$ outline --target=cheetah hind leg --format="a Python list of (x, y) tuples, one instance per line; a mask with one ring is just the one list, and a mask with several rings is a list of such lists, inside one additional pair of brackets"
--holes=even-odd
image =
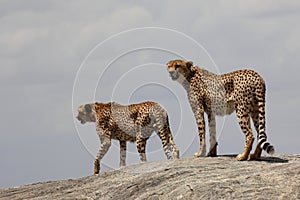
[(248, 159), (250, 152), (251, 151), (254, 139), (251, 128), (250, 123), (250, 116), (246, 113), (243, 112), (243, 107), (239, 107), (237, 113), (238, 119), (241, 130), (242, 130), (246, 137), (246, 142), (243, 153), (238, 155), (236, 158), (239, 161), (244, 161)]
[(258, 135), (257, 138), (258, 143), (257, 145), (254, 153), (249, 155), (248, 160), (261, 160), (261, 157), (262, 149), (259, 144), (259, 135), (260, 129), (259, 131), (260, 126), (259, 119), (260, 121), (259, 114), (259, 107), (257, 103), (258, 102), (254, 102), (254, 109), (251, 113), (251, 117), (256, 131)]
[(251, 151), (253, 142), (254, 140), (253, 135), (250, 135), (246, 140), (246, 144), (244, 150), (245, 151), (241, 154), (240, 154), (236, 157), (238, 161), (243, 161), (248, 159), (250, 151)]
[(248, 160), (261, 160), (261, 156), (262, 150), (259, 144), (257, 144), (256, 148), (254, 153), (249, 155)]

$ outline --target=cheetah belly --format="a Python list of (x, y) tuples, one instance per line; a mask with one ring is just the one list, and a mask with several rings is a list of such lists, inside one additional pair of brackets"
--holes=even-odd
[(226, 102), (228, 103), (226, 104), (227, 106), (226, 110), (226, 114), (229, 115), (235, 111), (235, 107), (234, 102), (235, 101), (231, 100)]
[(124, 141), (126, 141), (135, 142), (136, 140), (136, 133), (134, 132), (125, 132), (121, 130), (119, 130), (117, 131), (113, 133), (112, 132), (111, 139), (117, 140)]
[(229, 115), (235, 111), (235, 107), (234, 102), (233, 100), (228, 100), (230, 101), (213, 101), (211, 105), (211, 110), (209, 110), (219, 116), (222, 116)]
[(142, 127), (132, 122), (134, 121), (130, 120), (130, 121), (123, 122), (125, 121), (120, 122), (120, 120), (117, 124), (118, 128), (113, 134), (112, 132), (112, 139), (134, 142), (136, 139), (138, 132), (141, 131), (141, 137), (144, 138), (149, 138), (153, 132), (154, 130), (153, 126), (150, 126)]

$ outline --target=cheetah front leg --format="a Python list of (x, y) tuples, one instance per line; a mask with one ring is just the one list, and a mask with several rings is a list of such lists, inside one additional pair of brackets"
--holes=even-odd
[(215, 114), (211, 113), (212, 114), (208, 114), (209, 127), (210, 139), (210, 150), (207, 155), (208, 156), (214, 157), (217, 156), (217, 149), (216, 132), (216, 123)]
[(121, 141), (121, 140), (119, 141), (120, 145), (120, 162), (119, 166), (122, 167), (120, 166), (125, 166), (126, 164), (126, 141)]
[(101, 160), (107, 152), (111, 145), (111, 140), (109, 135), (103, 135), (105, 136), (100, 136), (101, 146), (97, 154), (96, 158), (94, 162), (94, 175), (95, 175), (99, 174), (100, 168), (100, 164)]
[(206, 155), (206, 151), (205, 134), (205, 129), (204, 112), (203, 106), (202, 104), (196, 105), (191, 104), (194, 115), (195, 116), (198, 128), (198, 132), (200, 141), (200, 148), (198, 153), (197, 151), (194, 155), (194, 157), (202, 157)]
[(242, 109), (238, 109), (237, 113), (238, 119), (239, 124), (242, 130), (246, 137), (246, 142), (245, 146), (244, 151), (243, 153), (238, 155), (237, 158), (238, 161), (242, 161), (247, 160), (250, 152), (252, 148), (252, 146), (254, 139), (251, 128), (250, 123), (250, 117), (248, 113), (242, 112)]

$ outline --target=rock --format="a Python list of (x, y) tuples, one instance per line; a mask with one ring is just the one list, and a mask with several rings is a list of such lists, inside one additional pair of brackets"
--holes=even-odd
[(71, 180), (52, 181), (43, 183), (38, 183), (14, 188), (0, 189), (0, 199), (109, 199), (300, 199), (300, 155), (281, 155), (277, 157), (263, 157), (261, 161), (236, 161), (235, 156), (226, 156), (199, 158), (188, 158), (176, 160), (151, 162), (136, 164), (101, 173), (96, 176), (92, 176)]

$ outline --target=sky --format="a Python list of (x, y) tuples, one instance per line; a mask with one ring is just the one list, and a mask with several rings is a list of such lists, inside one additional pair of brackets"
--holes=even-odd
[[(298, 86), (299, 82), (300, 44), (300, 2), (295, 0), (279, 1), (267, 0), (263, 1), (255, 0), (238, 1), (228, 0), (203, 1), (189, 0), (184, 2), (167, 0), (163, 1), (89, 1), (77, 0), (73, 1), (3, 0), (0, 3), (0, 61), (1, 65), (0, 86), (2, 113), (0, 120), (0, 188), (11, 187), (38, 182), (84, 177), (93, 174), (93, 161), (100, 145), (93, 122), (82, 126), (75, 118), (77, 107), (85, 103), (114, 101), (125, 104), (147, 101), (157, 101), (168, 111), (172, 133), (182, 158), (192, 157), (199, 147), (199, 142), (195, 120), (188, 103), (185, 90), (177, 83), (172, 81), (167, 72), (165, 64), (170, 60), (179, 58), (192, 61), (197, 65), (219, 74), (241, 69), (252, 69), (260, 73), (267, 83), (266, 115), (268, 140), (275, 146), (276, 154), (298, 154), (300, 137), (297, 130), (300, 96)], [(245, 138), (237, 123), (236, 116), (217, 117), (218, 154), (237, 154), (242, 152)], [(154, 133), (147, 143), (147, 157), (149, 161), (166, 160), (159, 138)], [(118, 142), (114, 141), (109, 151), (102, 161), (102, 171), (118, 167), (119, 159), (119, 149)], [(139, 160), (135, 144), (128, 144), (127, 164), (139, 163)]]

